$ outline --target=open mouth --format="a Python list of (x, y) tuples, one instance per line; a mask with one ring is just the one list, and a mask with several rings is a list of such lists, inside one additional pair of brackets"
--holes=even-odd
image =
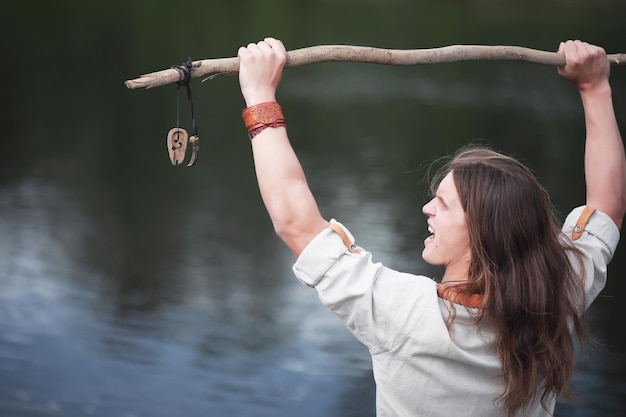
[(435, 236), (435, 231), (429, 224), (428, 229), (428, 231), (430, 234), (426, 239), (425, 241), (428, 242), (433, 240)]

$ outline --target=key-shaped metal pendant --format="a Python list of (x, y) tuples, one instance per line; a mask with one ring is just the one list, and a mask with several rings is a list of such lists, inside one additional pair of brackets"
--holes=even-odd
[(173, 128), (168, 132), (167, 139), (167, 145), (169, 157), (172, 165), (178, 165), (184, 162), (187, 146), (188, 138), (188, 134), (185, 129), (179, 128)]

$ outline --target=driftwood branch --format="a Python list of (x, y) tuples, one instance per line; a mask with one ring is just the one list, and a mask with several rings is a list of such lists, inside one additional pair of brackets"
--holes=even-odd
[[(521, 47), (509, 46), (456, 45), (430, 49), (406, 50), (394, 50), (369, 47), (345, 45), (320, 45), (288, 51), (287, 56), (286, 68), (293, 68), (315, 63), (338, 62), (352, 62), (406, 66), (413, 65), (445, 63), (463, 61), (496, 60), (522, 61), (553, 66), (563, 66), (565, 62), (563, 56), (554, 52), (548, 52)], [(207, 59), (192, 62), (191, 78), (206, 77), (210, 78), (222, 74), (234, 74), (238, 72), (239, 66), (239, 61), (237, 57), (229, 58)], [(156, 87), (180, 81), (180, 71), (174, 68), (164, 70), (143, 75), (139, 78), (125, 81), (125, 86), (131, 89)], [(612, 54), (608, 56), (612, 66), (626, 66), (626, 54)]]

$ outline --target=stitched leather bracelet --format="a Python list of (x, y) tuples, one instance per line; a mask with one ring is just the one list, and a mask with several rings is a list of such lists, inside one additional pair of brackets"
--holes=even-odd
[(242, 116), (248, 132), (249, 139), (251, 139), (267, 127), (275, 127), (286, 126), (285, 119), (279, 104), (275, 102), (264, 102), (248, 107), (242, 111)]

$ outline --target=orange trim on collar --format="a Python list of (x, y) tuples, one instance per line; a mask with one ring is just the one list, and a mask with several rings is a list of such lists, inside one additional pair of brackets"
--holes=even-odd
[(469, 308), (481, 308), (483, 300), (482, 295), (478, 294), (466, 295), (461, 293), (456, 289), (452, 286), (448, 286), (439, 282), (437, 285), (437, 293), (440, 298), (445, 299), (452, 303), (462, 305)]

